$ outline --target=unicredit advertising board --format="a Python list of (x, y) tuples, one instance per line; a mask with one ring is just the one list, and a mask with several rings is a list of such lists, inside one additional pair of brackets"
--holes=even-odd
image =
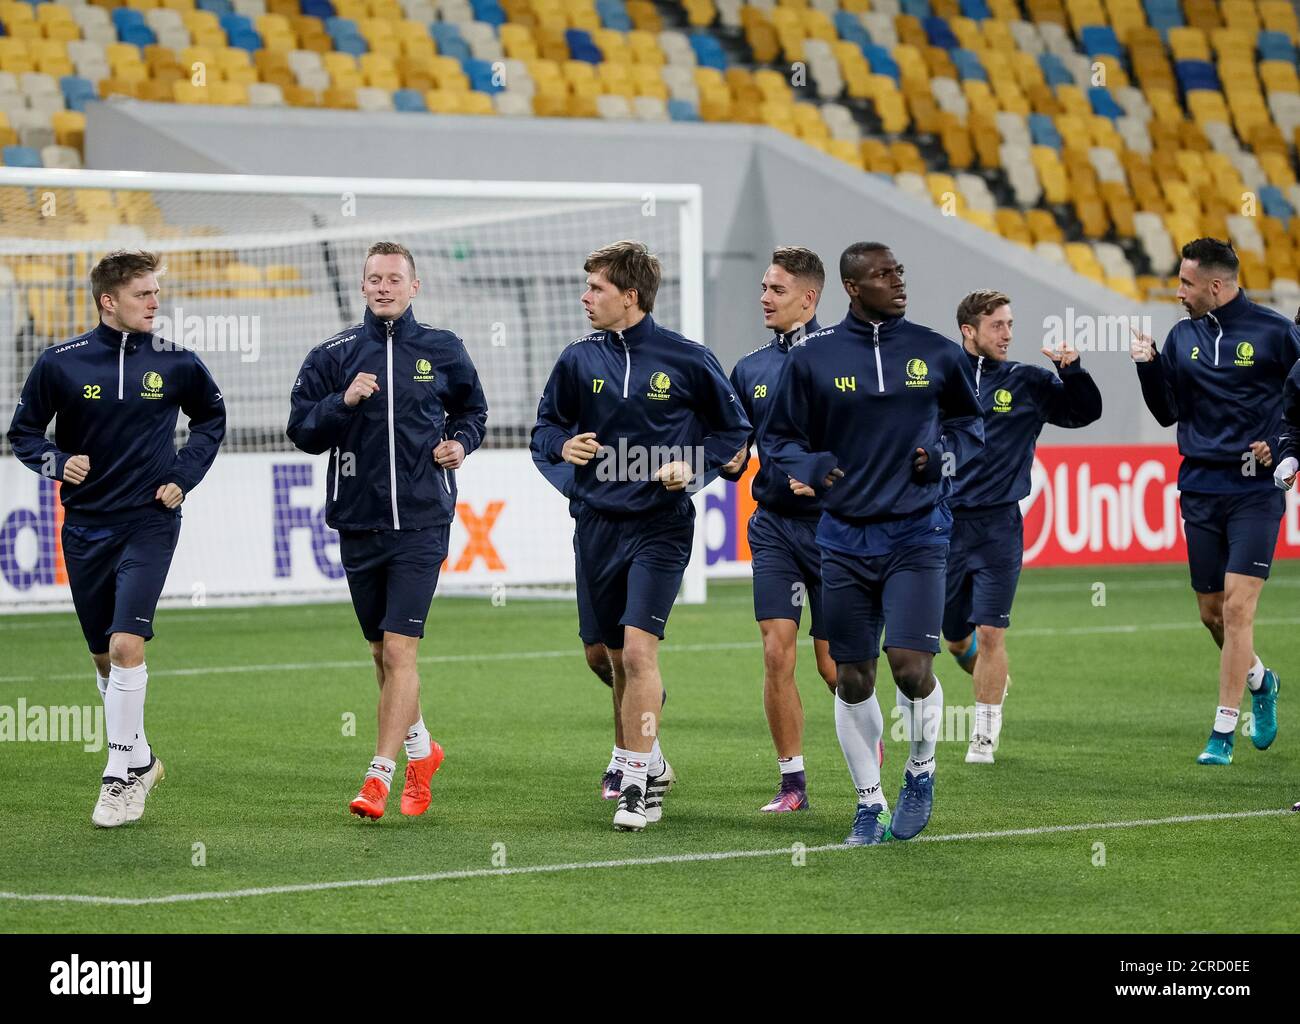
[[(164, 596), (198, 602), (232, 596), (284, 600), (346, 596), (346, 585), (338, 555), (338, 537), (324, 524), (325, 458), (291, 453), (221, 454), (204, 482), (184, 503), (181, 539)], [(1031, 496), (1025, 501), (1025, 564), (1042, 566), (1181, 561), (1186, 555), (1176, 491), (1178, 456), (1172, 445), (1131, 447), (1040, 446), (1035, 463)], [(474, 452), (459, 475), (459, 504), (443, 575), (447, 588), (536, 585), (572, 580), (573, 567), (568, 502), (536, 472), (526, 450)], [(70, 605), (59, 535), (63, 515), (55, 483), (37, 476), (13, 458), (0, 459), (0, 610), (9, 612)], [(757, 463), (752, 460), (747, 477), (736, 486), (717, 479), (698, 497), (709, 576), (721, 577), (749, 575), (746, 523), (755, 506), (748, 485)], [(1300, 504), (1291, 492), (1278, 544), (1278, 557), (1300, 557)]]

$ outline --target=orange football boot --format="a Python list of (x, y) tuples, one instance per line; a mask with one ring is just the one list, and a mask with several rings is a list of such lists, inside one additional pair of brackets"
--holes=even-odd
[(362, 818), (378, 820), (385, 812), (385, 806), (389, 791), (388, 787), (378, 778), (370, 777), (365, 780), (358, 795), (349, 805), (350, 812)]
[(428, 808), (431, 801), (430, 780), (438, 770), (444, 758), (444, 751), (437, 742), (431, 741), (431, 752), (428, 757), (407, 762), (404, 787), (401, 800), (400, 811), (403, 815), (416, 816), (423, 814)]

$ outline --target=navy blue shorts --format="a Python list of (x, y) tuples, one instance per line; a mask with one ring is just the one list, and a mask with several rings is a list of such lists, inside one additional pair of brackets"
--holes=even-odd
[(694, 526), (694, 506), (688, 501), (677, 508), (645, 518), (616, 519), (585, 506), (579, 513), (576, 532), (577, 566), (584, 578), (600, 640), (610, 649), (621, 650), (624, 646), (624, 626), (632, 626), (663, 638), (666, 623), (691, 555)]
[(110, 634), (120, 632), (152, 639), (156, 606), (164, 587), (180, 532), (181, 518), (176, 512), (150, 511), (137, 520), (106, 526), (63, 525), (61, 535), (64, 559), (76, 613), (91, 654), (108, 653)]
[(381, 641), (385, 632), (421, 638), (442, 565), (448, 551), (450, 524), (419, 530), (394, 530), (340, 531), (340, 558), (345, 570), (354, 608), (364, 636), (369, 642)]
[(955, 517), (947, 565), (946, 597), (942, 628), (943, 634), (950, 642), (967, 638), (978, 624), (1007, 629), (1023, 559), (1023, 520), (1018, 504), (971, 518)]
[(1281, 519), (1285, 511), (1285, 493), (1274, 487), (1261, 487), (1245, 493), (1223, 494), (1183, 491), (1180, 495), (1181, 514), (1184, 522), (1192, 587), (1198, 593), (1218, 593), (1224, 591), (1226, 572), (1268, 579), (1275, 550)]
[(579, 636), (583, 644), (588, 646), (601, 643), (601, 634), (586, 579), (581, 568), (576, 532), (573, 539), (575, 563), (576, 596), (579, 625)]
[(826, 639), (821, 594), (821, 552), (815, 541), (818, 520), (791, 518), (760, 508), (748, 520), (748, 537), (752, 559), (755, 618), (759, 621), (782, 618), (800, 622), (803, 605), (807, 603), (811, 610), (811, 636)]
[(935, 653), (939, 650), (939, 632), (943, 614), (945, 570), (949, 547), (945, 544), (906, 545), (888, 554), (876, 556), (851, 555), (824, 548), (822, 560), (823, 597), (831, 658), (838, 664), (876, 660), (879, 655), (882, 626), (887, 647)]

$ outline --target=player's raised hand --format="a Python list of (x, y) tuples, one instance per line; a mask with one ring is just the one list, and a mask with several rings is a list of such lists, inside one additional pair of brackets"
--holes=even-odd
[(90, 470), (90, 462), (89, 457), (83, 454), (71, 456), (66, 462), (63, 473), (64, 482), (72, 484), (79, 484), (85, 480)]
[(1155, 359), (1156, 353), (1154, 340), (1148, 335), (1139, 333), (1136, 329), (1131, 329), (1133, 337), (1130, 347), (1130, 353), (1133, 360), (1139, 363), (1149, 362)]
[(567, 440), (562, 447), (562, 456), (565, 461), (578, 466), (586, 466), (601, 448), (594, 432), (586, 432), (575, 435)]
[(465, 460), (465, 451), (461, 442), (454, 440), (443, 440), (433, 451), (433, 457), (436, 464), (447, 470), (458, 470)]
[(1046, 347), (1041, 348), (1042, 353), (1054, 362), (1058, 370), (1070, 365), (1078, 359), (1079, 353), (1068, 341), (1063, 339), (1060, 345), (1054, 349)]
[(1271, 467), (1273, 462), (1272, 455), (1269, 445), (1264, 441), (1251, 442), (1250, 449), (1252, 454), (1257, 462), (1267, 468)]
[(169, 483), (159, 487), (155, 495), (155, 500), (161, 501), (167, 509), (174, 509), (180, 506), (184, 500), (185, 496), (181, 488), (174, 483)]
[(667, 490), (674, 492), (684, 490), (694, 477), (694, 473), (689, 463), (682, 461), (675, 461), (663, 465), (656, 474), (655, 479), (663, 483)]
[(748, 453), (748, 446), (737, 452), (735, 456), (726, 464), (721, 469), (722, 472), (729, 473), (734, 473), (738, 472), (743, 464)]
[(347, 406), (354, 407), (380, 390), (376, 375), (368, 372), (359, 372), (344, 394), (344, 401)]

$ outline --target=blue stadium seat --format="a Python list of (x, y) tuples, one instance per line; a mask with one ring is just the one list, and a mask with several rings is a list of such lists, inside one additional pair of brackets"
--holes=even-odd
[(698, 122), (700, 118), (695, 105), (685, 100), (669, 99), (667, 106), (671, 121), (694, 121)]
[(854, 14), (841, 10), (836, 12), (834, 19), (835, 28), (841, 39), (854, 43), (859, 46), (870, 45), (872, 41), (867, 30)]
[(369, 43), (359, 34), (355, 36), (346, 36), (334, 39), (334, 49), (339, 52), (347, 53), (358, 56), (369, 52)]
[(1056, 54), (1045, 52), (1038, 56), (1038, 62), (1043, 73), (1047, 84), (1052, 87), (1060, 85), (1072, 85), (1076, 83), (1074, 77)]
[(1180, 85), (1184, 92), (1193, 90), (1202, 89), (1219, 91), (1221, 87), (1215, 66), (1207, 61), (1189, 60), (1175, 62), (1175, 72)]
[(462, 68), (469, 79), (472, 90), (489, 93), (496, 93), (504, 91), (504, 86), (494, 80), (493, 64), (487, 61), (472, 58), (462, 62)]
[(232, 13), (220, 15), (219, 20), (220, 26), (228, 35), (238, 31), (256, 31), (255, 26), (251, 19), (242, 15)]
[(570, 29), (565, 31), (565, 39), (569, 49), (571, 59), (594, 64), (602, 63), (603, 59), (601, 52), (588, 32), (584, 30)]
[(5, 166), (38, 168), (43, 166), (39, 153), (34, 148), (18, 145), (7, 145), (0, 152), (0, 158)]
[(398, 89), (393, 94), (394, 110), (401, 112), (427, 112), (427, 107), (423, 95), (419, 90), (411, 89)]
[(987, 20), (993, 16), (985, 0), (961, 0), (960, 8), (962, 16), (974, 20)]
[(1032, 144), (1049, 146), (1060, 152), (1063, 147), (1063, 143), (1052, 119), (1049, 115), (1035, 113), (1029, 115), (1028, 120)]
[(1113, 29), (1109, 26), (1102, 26), (1092, 25), (1083, 27), (1080, 34), (1084, 54), (1090, 56), (1107, 55), (1122, 59), (1124, 55), (1124, 50)]
[(1258, 38), (1258, 47), (1260, 59), (1265, 60), (1278, 60), (1295, 64), (1297, 58), (1296, 51), (1287, 35), (1279, 32), (1261, 31)]
[(439, 54), (452, 57), (462, 62), (473, 59), (473, 54), (468, 44), (461, 35), (458, 27), (455, 23), (441, 22), (432, 22), (429, 29), (435, 40)]
[(476, 20), (499, 27), (508, 20), (506, 15), (498, 0), (472, 0), (471, 6)]
[(218, 15), (234, 13), (233, 5), (230, 0), (196, 0), (196, 7), (198, 10), (210, 12)]
[(988, 75), (977, 54), (969, 50), (958, 48), (951, 51), (950, 56), (962, 80), (969, 80), (988, 81)]
[(929, 0), (902, 0), (901, 5), (901, 13), (921, 19), (928, 17), (932, 14)]
[(236, 30), (228, 33), (228, 46), (232, 48), (239, 48), (250, 52), (254, 52), (263, 48), (263, 42), (259, 33), (252, 30)]
[(876, 74), (886, 75), (894, 79), (897, 84), (901, 78), (901, 70), (886, 47), (874, 45), (862, 46), (863, 53), (869, 64), (871, 71)]
[(1281, 190), (1272, 185), (1267, 185), (1260, 188), (1259, 196), (1263, 210), (1266, 215), (1279, 218), (1288, 224), (1291, 217), (1295, 216), (1296, 211)]
[(130, 26), (145, 26), (146, 24), (143, 13), (134, 9), (120, 7), (111, 11), (111, 19), (119, 34)]
[(152, 29), (145, 25), (130, 25), (124, 29), (119, 30), (119, 42), (140, 46), (153, 45), (158, 41)]
[(68, 75), (60, 78), (60, 85), (68, 109), (80, 112), (84, 112), (87, 103), (98, 98), (95, 84), (87, 79), (74, 75)]
[(353, 19), (334, 16), (324, 19), (324, 29), (333, 39), (342, 36), (355, 36), (360, 35), (358, 24)]
[(923, 18), (923, 26), (931, 45), (948, 50), (956, 49), (960, 44), (945, 18), (934, 16)]
[(1116, 101), (1108, 88), (1102, 87), (1089, 87), (1088, 95), (1094, 114), (1106, 117), (1115, 120), (1125, 116), (1125, 111)]
[(336, 16), (337, 12), (331, 0), (301, 0), (300, 4), (301, 12), (304, 16), (310, 16), (319, 18), (323, 20)]
[(689, 38), (699, 66), (715, 68), (724, 72), (728, 66), (728, 61), (719, 41), (710, 33), (703, 31), (692, 33)]
[(1144, 0), (1144, 5), (1150, 26), (1160, 31), (1162, 37), (1167, 41), (1167, 32), (1168, 28), (1184, 26), (1185, 22), (1179, 0)]

